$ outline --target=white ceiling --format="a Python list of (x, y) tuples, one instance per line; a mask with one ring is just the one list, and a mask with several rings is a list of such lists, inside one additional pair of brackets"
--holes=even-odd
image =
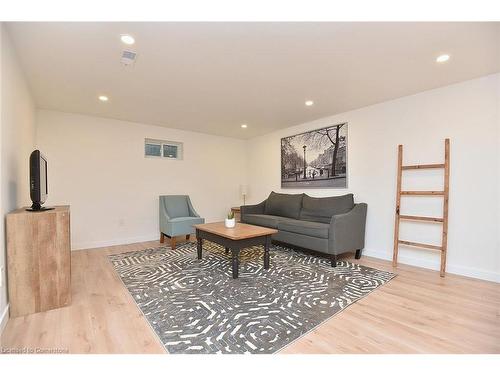
[[(37, 104), (41, 108), (87, 114), (240, 138), (249, 138), (281, 128), (457, 82), (500, 71), (500, 23), (10, 23), (8, 27)], [(133, 35), (137, 41), (133, 48), (139, 55), (134, 67), (125, 67), (120, 64), (121, 51), (125, 48), (118, 37), (125, 33)], [(451, 59), (447, 63), (437, 64), (434, 58), (443, 53), (451, 54)], [(106, 104), (96, 100), (99, 94), (109, 95), (110, 100)], [(314, 100), (315, 105), (309, 108), (303, 104), (306, 99)], [(249, 124), (247, 129), (239, 128), (242, 123)]]

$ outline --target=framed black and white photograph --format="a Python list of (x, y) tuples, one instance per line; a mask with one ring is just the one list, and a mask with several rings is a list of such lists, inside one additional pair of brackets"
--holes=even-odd
[(281, 188), (347, 188), (347, 122), (287, 137), (281, 139)]

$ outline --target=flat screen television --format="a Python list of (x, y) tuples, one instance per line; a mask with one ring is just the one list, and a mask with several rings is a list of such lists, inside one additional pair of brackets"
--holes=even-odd
[(48, 195), (47, 161), (44, 155), (38, 150), (34, 150), (30, 156), (30, 196), (33, 203), (31, 207), (27, 210), (34, 211), (40, 211), (49, 210), (53, 208), (43, 207)]

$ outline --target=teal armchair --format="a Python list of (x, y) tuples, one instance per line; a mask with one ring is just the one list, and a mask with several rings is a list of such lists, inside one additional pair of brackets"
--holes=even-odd
[(160, 235), (160, 242), (164, 243), (166, 235), (170, 240), (172, 249), (175, 249), (175, 236), (185, 236), (188, 241), (191, 234), (195, 233), (194, 224), (201, 224), (205, 222), (195, 210), (192, 205), (189, 196), (185, 195), (167, 195), (159, 197), (159, 213)]

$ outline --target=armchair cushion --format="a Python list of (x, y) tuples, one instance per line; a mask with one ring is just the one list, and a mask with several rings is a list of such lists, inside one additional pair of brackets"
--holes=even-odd
[(197, 217), (178, 217), (172, 219), (167, 223), (165, 228), (161, 228), (161, 232), (169, 236), (174, 236), (190, 234), (195, 233), (195, 229), (192, 225), (200, 224), (204, 223), (204, 219)]
[(170, 218), (185, 217), (189, 217), (190, 215), (188, 203), (187, 196), (178, 195), (180, 196), (168, 196), (168, 199), (165, 200), (166, 209), (167, 213)]

